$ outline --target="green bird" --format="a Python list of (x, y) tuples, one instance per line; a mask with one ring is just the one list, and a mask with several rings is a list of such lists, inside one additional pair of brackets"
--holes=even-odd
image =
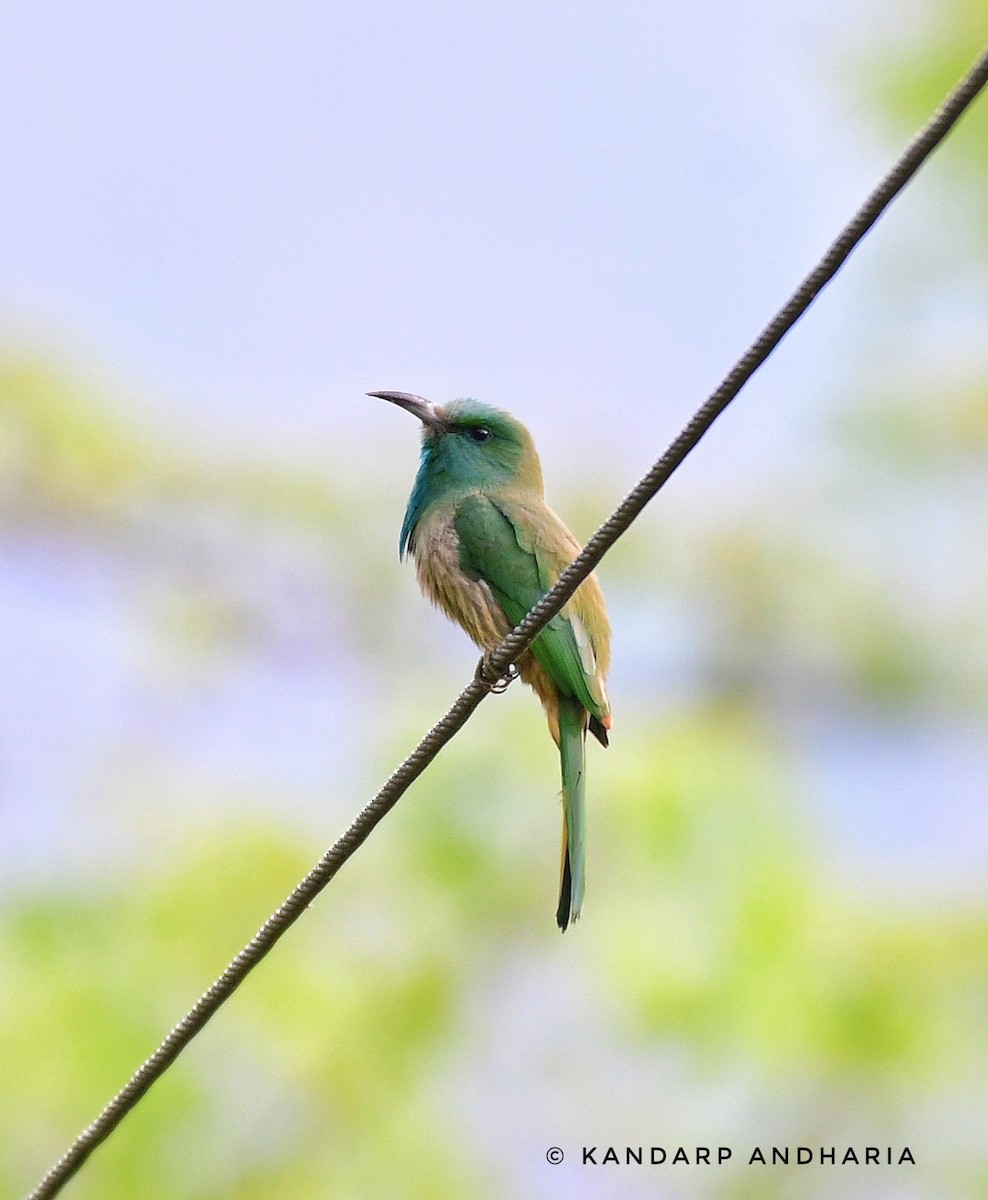
[[(419, 583), (426, 596), (462, 627), (485, 653), (494, 649), (556, 581), (561, 572), (581, 552), (578, 542), (545, 502), (541, 465), (531, 437), (525, 427), (508, 413), (469, 398), (439, 406), (409, 393), (382, 391), (368, 394), (394, 403), (418, 417), (423, 424), (421, 460), (401, 529), (399, 553), (414, 555)], [(521, 678), (533, 688), (544, 707), (550, 731), (560, 751), (564, 818), (560, 890), (556, 919), (561, 931), (580, 916), (585, 884), (585, 744), (588, 727), (605, 747), (612, 719), (604, 682), (610, 659), (610, 630), (603, 595), (594, 575), (589, 576), (561, 612), (553, 618), (517, 664)]]

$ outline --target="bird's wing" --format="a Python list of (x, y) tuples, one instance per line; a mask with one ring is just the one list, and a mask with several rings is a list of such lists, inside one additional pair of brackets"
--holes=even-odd
[[(564, 564), (575, 557), (575, 551), (565, 558), (561, 542), (572, 539), (551, 512), (542, 505), (536, 514), (530, 505), (516, 506), (473, 492), (457, 505), (454, 523), (459, 543), (460, 566), (469, 577), (486, 581), (512, 626), (516, 626), (549, 588)], [(574, 696), (590, 714), (603, 719), (608, 711), (597, 669), (597, 661), (583, 622), (567, 608), (552, 619), (533, 644), (532, 652), (564, 696)], [(557, 524), (562, 564), (549, 561), (553, 556), (544, 552), (547, 540), (545, 529), (528, 528), (535, 520)]]

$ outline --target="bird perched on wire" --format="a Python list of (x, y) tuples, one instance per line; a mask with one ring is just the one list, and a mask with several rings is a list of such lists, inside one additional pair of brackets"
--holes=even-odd
[[(392, 402), (418, 417), (423, 425), (421, 460), (400, 533), (400, 556), (412, 551), (421, 589), (487, 653), (495, 648), (549, 589), (581, 549), (577, 541), (544, 501), (541, 465), (531, 437), (523, 425), (506, 412), (469, 398), (441, 406), (405, 392), (379, 391), (368, 395)], [(588, 727), (605, 747), (612, 718), (604, 684), (610, 656), (610, 629), (603, 597), (595, 575), (590, 575), (517, 663), (521, 678), (533, 688), (544, 707), (551, 733), (560, 751), (564, 816), (560, 891), (556, 919), (561, 931), (580, 916), (585, 884), (585, 744)]]

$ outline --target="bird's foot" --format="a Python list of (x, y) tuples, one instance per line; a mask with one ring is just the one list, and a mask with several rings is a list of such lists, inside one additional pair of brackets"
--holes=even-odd
[(509, 664), (507, 668), (500, 671), (491, 664), (491, 652), (485, 652), (478, 664), (475, 674), (475, 679), (489, 692), (495, 694), (502, 694), (518, 675), (518, 670), (515, 664)]

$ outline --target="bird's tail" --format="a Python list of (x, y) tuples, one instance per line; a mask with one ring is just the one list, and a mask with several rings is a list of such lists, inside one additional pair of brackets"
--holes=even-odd
[(559, 733), (563, 794), (563, 829), (560, 892), (556, 918), (559, 928), (564, 931), (570, 922), (579, 917), (584, 895), (585, 783), (585, 747), (587, 720), (586, 709), (571, 697), (559, 697)]

